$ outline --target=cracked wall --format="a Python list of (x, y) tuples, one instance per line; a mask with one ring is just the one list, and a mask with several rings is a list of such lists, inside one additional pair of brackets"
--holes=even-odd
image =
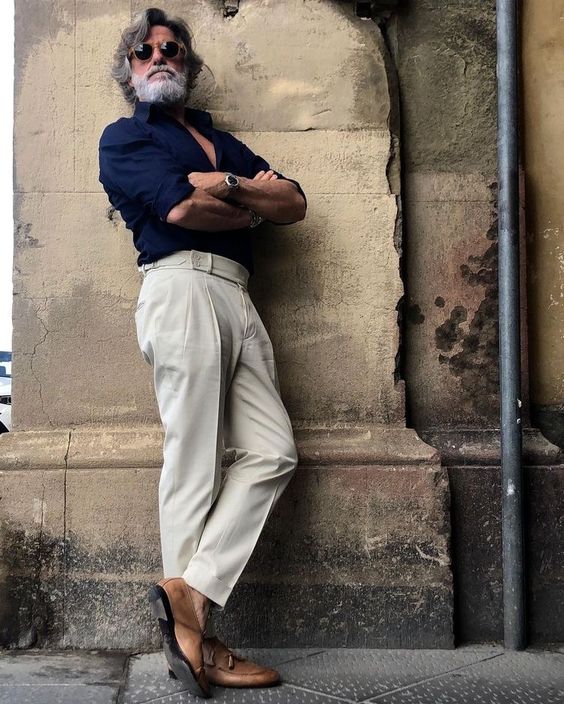
[[(187, 16), (206, 64), (191, 104), (210, 110), (218, 127), (232, 131), (279, 170), (301, 182), (309, 198), (308, 218), (296, 226), (256, 231), (252, 295), (273, 338), (283, 396), (296, 429), (302, 476), (279, 503), (222, 625), (235, 643), (269, 644), (452, 647), (452, 579), (449, 560), (449, 489), (436, 452), (405, 427), (403, 383), (398, 365), (402, 251), (396, 81), (388, 52), (377, 24), (354, 18), (352, 3), (326, 0), (240, 0), (237, 12), (225, 15), (219, 0), (195, 0), (190, 3), (167, 1), (167, 9)], [(17, 43), (16, 154), (17, 159), (14, 364), (14, 428), (2, 438), (6, 479), (2, 515), (5, 551), (12, 550), (24, 532), (36, 563), (20, 571), (8, 564), (0, 585), (7, 604), (29, 604), (28, 585), (38, 606), (7, 621), (4, 643), (22, 642), (81, 647), (157, 647), (159, 636), (145, 604), (146, 587), (160, 577), (157, 490), (163, 447), (150, 370), (136, 344), (134, 313), (140, 282), (132, 239), (97, 181), (97, 143), (103, 126), (130, 111), (108, 77), (109, 62), (120, 31), (140, 4), (134, 0), (18, 0), (18, 36), (33, 39)], [(48, 114), (40, 127), (36, 124), (37, 104)], [(330, 624), (321, 612), (329, 602), (335, 617)], [(125, 608), (130, 616), (125, 630), (119, 616)], [(30, 528), (33, 506), (41, 523)]]
[[(278, 169), (301, 182), (310, 202), (306, 222), (286, 228), (265, 228), (255, 236), (256, 271), (251, 292), (270, 332), (276, 352), (283, 395), (295, 424), (358, 422), (404, 424), (403, 387), (397, 364), (399, 337), (397, 304), (404, 292), (399, 271), (399, 241), (397, 135), (393, 131), (396, 92), (385, 46), (378, 25), (355, 18), (351, 3), (292, 0), (285, 2), (239, 2), (237, 12), (224, 14), (220, 2), (200, 0), (190, 3), (168, 1), (167, 10), (185, 16), (193, 29), (197, 49), (207, 62), (191, 104), (210, 110), (218, 127), (231, 130)], [(13, 429), (72, 427), (88, 424), (158, 423), (151, 373), (137, 346), (133, 313), (140, 284), (132, 238), (117, 213), (111, 212), (98, 180), (97, 141), (105, 125), (130, 111), (108, 77), (109, 63), (120, 32), (132, 12), (150, 4), (133, 0), (17, 1), (16, 34), (28, 40), (17, 44), (15, 147), (16, 154)]]

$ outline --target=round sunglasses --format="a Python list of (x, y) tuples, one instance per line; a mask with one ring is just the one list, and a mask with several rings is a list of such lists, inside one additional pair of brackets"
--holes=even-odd
[(156, 42), (152, 44), (147, 42), (140, 43), (133, 47), (129, 50), (129, 57), (135, 56), (140, 61), (147, 61), (151, 59), (153, 55), (155, 47), (158, 47), (162, 55), (167, 58), (174, 58), (181, 52), (185, 53), (186, 50), (183, 44), (175, 41), (164, 41), (162, 42)]

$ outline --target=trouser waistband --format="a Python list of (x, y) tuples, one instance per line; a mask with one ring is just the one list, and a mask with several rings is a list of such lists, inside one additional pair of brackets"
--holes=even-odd
[(237, 283), (246, 288), (248, 283), (249, 273), (245, 267), (234, 260), (215, 254), (194, 250), (181, 250), (150, 263), (138, 266), (138, 270), (145, 276), (149, 270), (164, 267), (179, 267), (198, 270), (224, 278)]

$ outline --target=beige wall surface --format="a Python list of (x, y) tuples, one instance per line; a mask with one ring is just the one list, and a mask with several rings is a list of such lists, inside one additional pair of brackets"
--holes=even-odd
[(522, 38), (522, 60), (526, 191), (530, 372), (531, 400), (538, 407), (552, 407), (564, 414), (564, 142), (562, 138), (564, 115), (564, 1), (555, 0), (539, 3), (528, 0), (523, 5)]
[[(224, 17), (221, 3), (210, 0), (161, 3), (166, 10), (186, 17), (194, 32), (196, 47), (206, 64), (191, 104), (211, 111), (217, 127), (232, 131), (279, 170), (302, 183), (310, 204), (306, 221), (286, 228), (265, 228), (256, 234), (256, 270), (251, 290), (274, 341), (284, 398), (295, 423), (373, 422), (403, 424), (403, 386), (394, 381), (399, 338), (396, 307), (403, 290), (398, 268), (399, 254), (394, 244), (398, 194), (391, 191), (386, 173), (394, 153), (389, 126), (390, 92), (384, 43), (376, 24), (355, 19), (351, 4), (318, 0), (244, 1), (235, 17)], [(97, 144), (104, 126), (130, 111), (108, 75), (111, 56), (131, 12), (151, 5), (127, 0), (17, 0), (16, 15), (17, 51), (15, 126), (16, 182), (15, 204), (14, 383), (14, 429), (155, 422), (159, 419), (152, 391), (152, 373), (137, 347), (133, 314), (140, 283), (131, 235), (117, 214), (112, 212), (98, 179)]]

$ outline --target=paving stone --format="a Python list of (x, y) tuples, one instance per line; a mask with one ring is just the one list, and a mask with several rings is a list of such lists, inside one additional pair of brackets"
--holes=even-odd
[(3, 652), (0, 656), (0, 704), (88, 704), (114, 704), (121, 681), (127, 653), (87, 651), (77, 651), (12, 650)]
[(70, 685), (54, 684), (56, 685), (4, 685), (0, 687), (0, 704), (78, 704), (114, 704), (117, 687), (104, 686)]
[(528, 652), (512, 653), (508, 652), (498, 656), (451, 673), (402, 690), (375, 697), (371, 701), (380, 704), (561, 704), (564, 700), (564, 657), (559, 653), (547, 653), (537, 654)]
[[(545, 650), (534, 649), (520, 653), (507, 652), (497, 646), (469, 646), (450, 651), (438, 650), (278, 649), (235, 649), (239, 653), (258, 662), (275, 666), (281, 672), (283, 683), (275, 687), (256, 689), (214, 688), (214, 700), (222, 704), (327, 704), (363, 702), (367, 704), (549, 704), (562, 704), (564, 700), (564, 654), (560, 645), (556, 644)], [(183, 689), (181, 683), (168, 677), (166, 660), (162, 651), (130, 655), (126, 682), (123, 676), (126, 653), (91, 651), (19, 651), (0, 652), (0, 704), (188, 704), (202, 701)]]
[[(154, 653), (135, 655), (130, 658), (126, 687), (120, 704), (139, 704), (157, 699), (160, 703), (198, 700), (183, 689), (181, 683), (168, 677), (166, 660), (163, 651)], [(316, 701), (323, 702), (328, 699), (320, 694), (316, 700), (304, 699), (300, 692), (277, 686), (266, 690), (241, 690), (237, 691), (214, 687), (214, 698), (223, 701), (251, 702)], [(318, 649), (236, 649), (234, 651), (258, 663), (278, 667), (283, 663), (288, 663), (300, 658), (305, 658), (322, 652)]]
[(416, 683), (424, 679), (450, 671), (463, 666), (469, 665), (502, 652), (501, 648), (485, 646), (477, 648), (460, 648), (456, 650), (401, 650), (329, 649), (319, 654), (284, 664), (279, 668), (284, 681), (312, 690), (353, 701), (358, 701)]
[[(174, 695), (184, 690), (181, 683), (168, 677), (167, 670), (167, 664), (164, 653), (158, 652), (131, 656), (125, 689), (121, 704), (136, 704), (163, 697), (162, 702), (166, 701), (167, 695)], [(185, 696), (188, 702), (191, 696), (186, 692)]]
[[(239, 653), (259, 663), (274, 666), (280, 671), (283, 682), (281, 686), (256, 690), (214, 688), (214, 698), (226, 702), (296, 702), (357, 701), (419, 682), (431, 676), (439, 675), (501, 653), (502, 648), (485, 647), (452, 651), (425, 651), (334, 649), (322, 651), (314, 649), (234, 649)], [(198, 700), (182, 690), (182, 684), (168, 678), (166, 660), (162, 652), (132, 656), (123, 704), (142, 704), (158, 699), (159, 704)]]
[[(280, 685), (272, 687), (255, 689), (241, 689), (213, 687), (213, 701), (223, 704), (330, 704), (346, 700), (337, 700), (333, 697), (313, 692), (306, 691), (287, 685)], [(202, 699), (183, 691), (150, 699), (138, 698), (127, 700), (133, 704), (180, 704), (202, 703)]]

